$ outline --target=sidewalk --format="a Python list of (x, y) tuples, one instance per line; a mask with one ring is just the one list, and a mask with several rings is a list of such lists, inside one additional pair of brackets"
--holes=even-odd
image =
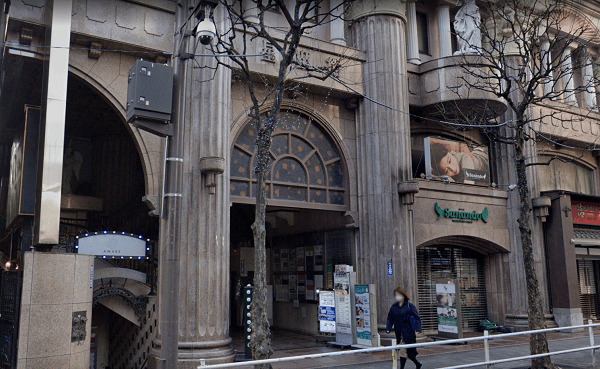
[[(444, 345), (419, 349), (419, 359), (423, 364), (424, 369), (479, 362), (484, 360), (483, 341), (457, 345)], [(372, 369), (379, 368), (391, 368), (391, 351), (378, 353), (349, 355), (345, 356), (290, 362), (273, 365), (273, 369), (318, 368)], [(274, 351), (273, 358), (294, 356), (339, 351), (339, 349), (327, 347), (323, 344), (317, 344), (312, 336), (283, 331), (274, 330), (272, 337), (272, 344)], [(529, 336), (519, 336), (512, 338), (501, 338), (490, 341), (491, 359), (497, 359), (527, 355), (529, 351)], [(589, 336), (586, 332), (570, 333), (549, 333), (550, 350), (554, 351), (586, 346), (589, 346)], [(553, 361), (563, 369), (580, 368), (591, 368), (591, 354), (588, 350), (583, 352), (554, 357)], [(507, 364), (495, 365), (493, 369), (525, 368), (529, 366), (528, 362), (523, 361)], [(235, 333), (233, 345), (238, 352), (243, 353), (243, 341)], [(600, 329), (595, 329), (596, 343), (600, 343)], [(407, 369), (413, 369), (414, 365), (408, 362)], [(600, 351), (597, 355), (600, 364)]]

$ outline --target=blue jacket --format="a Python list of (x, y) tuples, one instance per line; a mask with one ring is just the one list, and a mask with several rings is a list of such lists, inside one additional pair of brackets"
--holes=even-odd
[(405, 302), (401, 306), (397, 303), (393, 304), (390, 309), (387, 320), (386, 331), (391, 331), (393, 326), (398, 340), (402, 339), (404, 343), (408, 344), (412, 343), (416, 343), (416, 335), (415, 331), (421, 332), (421, 319), (415, 306), (409, 302)]

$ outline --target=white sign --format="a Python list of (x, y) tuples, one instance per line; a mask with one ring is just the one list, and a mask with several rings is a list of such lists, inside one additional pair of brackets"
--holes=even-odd
[(442, 333), (458, 334), (458, 317), (456, 295), (456, 287), (453, 280), (437, 280), (436, 285), (437, 313), (438, 319), (438, 331)]
[(78, 237), (78, 243), (77, 248), (79, 254), (93, 255), (98, 256), (123, 257), (145, 257), (147, 245), (145, 240), (139, 236), (131, 236), (130, 234), (108, 233), (101, 233), (97, 234), (90, 234)]
[(352, 305), (350, 289), (350, 274), (351, 268), (347, 265), (335, 265), (334, 282), (335, 299), (336, 315), (336, 333), (339, 333), (352, 335)]

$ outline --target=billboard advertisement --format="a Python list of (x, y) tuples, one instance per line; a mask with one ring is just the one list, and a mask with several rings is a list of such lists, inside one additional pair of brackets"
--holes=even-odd
[(573, 200), (571, 209), (572, 209), (573, 224), (579, 224), (596, 226), (600, 226), (600, 203), (593, 203), (589, 202), (577, 201)]
[(486, 185), (490, 185), (490, 174), (488, 146), (477, 146), (469, 145), (465, 142), (433, 137), (425, 137), (424, 143), (425, 175), (429, 179), (443, 180), (446, 176), (450, 182), (469, 184)]

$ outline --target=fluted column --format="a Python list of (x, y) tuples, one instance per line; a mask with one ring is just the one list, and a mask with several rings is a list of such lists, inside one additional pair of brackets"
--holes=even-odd
[(592, 110), (597, 110), (596, 91), (594, 73), (594, 68), (593, 61), (591, 55), (586, 54), (585, 58), (585, 62), (583, 70), (583, 85), (585, 89), (584, 92), (585, 107)]
[(407, 52), (408, 62), (416, 64), (420, 64), (421, 63), (419, 51), (418, 40), (418, 32), (416, 14), (416, 0), (408, 0), (407, 3), (406, 17), (407, 19)]
[[(402, 14), (405, 9), (393, 7), (403, 2), (380, 2), (376, 8), (354, 22), (352, 30), (359, 49), (366, 52), (366, 62), (363, 67), (364, 94), (387, 107), (363, 99), (356, 112), (358, 165), (358, 204), (359, 212), (358, 251), (358, 278), (361, 283), (377, 283), (379, 295), (378, 305), (379, 325), (384, 324), (390, 304), (393, 288), (402, 285), (417, 302), (416, 259), (412, 222), (412, 213), (407, 206), (402, 204), (398, 192), (398, 183), (411, 178), (410, 125), (408, 100), (407, 61), (405, 35), (405, 24)], [(393, 260), (394, 276), (388, 276), (386, 266), (389, 260)], [(377, 11), (387, 5), (388, 9), (378, 14)], [(368, 0), (364, 0), (362, 5), (371, 4)]]
[(573, 73), (572, 52), (572, 48), (567, 46), (563, 51), (562, 62), (562, 73), (564, 96), (564, 102), (568, 104), (575, 105), (577, 104), (576, 97), (574, 91), (574, 77)]
[(438, 6), (436, 10), (437, 15), (439, 47), (440, 57), (445, 57), (452, 55), (451, 24), (450, 23), (450, 9), (449, 5), (444, 4)]
[[(196, 368), (204, 358), (207, 364), (233, 361), (235, 354), (230, 345), (229, 328), (230, 261), (229, 228), (229, 177), (227, 169), (217, 177), (213, 195), (207, 184), (207, 175), (201, 172), (200, 159), (209, 157), (224, 158), (224, 169), (229, 167), (229, 139), (231, 116), (231, 70), (220, 66), (215, 73), (216, 63), (213, 58), (197, 58), (200, 67), (195, 63), (190, 63), (188, 99), (188, 110), (185, 137), (186, 154), (184, 160), (183, 189), (184, 203), (182, 213), (182, 236), (179, 317), (179, 368)], [(222, 20), (225, 16), (225, 9), (221, 5), (215, 9), (214, 17), (219, 31), (223, 33), (227, 31), (229, 22)], [(209, 54), (211, 50), (200, 45), (196, 53)]]
[(345, 27), (343, 18), (342, 17), (344, 13), (344, 6), (342, 0), (330, 0), (330, 5), (332, 21), (330, 23), (330, 42), (341, 45), (346, 46), (345, 31), (344, 27)]
[(255, 23), (259, 24), (258, 9), (256, 3), (251, 0), (243, 0), (244, 17), (247, 22)]

